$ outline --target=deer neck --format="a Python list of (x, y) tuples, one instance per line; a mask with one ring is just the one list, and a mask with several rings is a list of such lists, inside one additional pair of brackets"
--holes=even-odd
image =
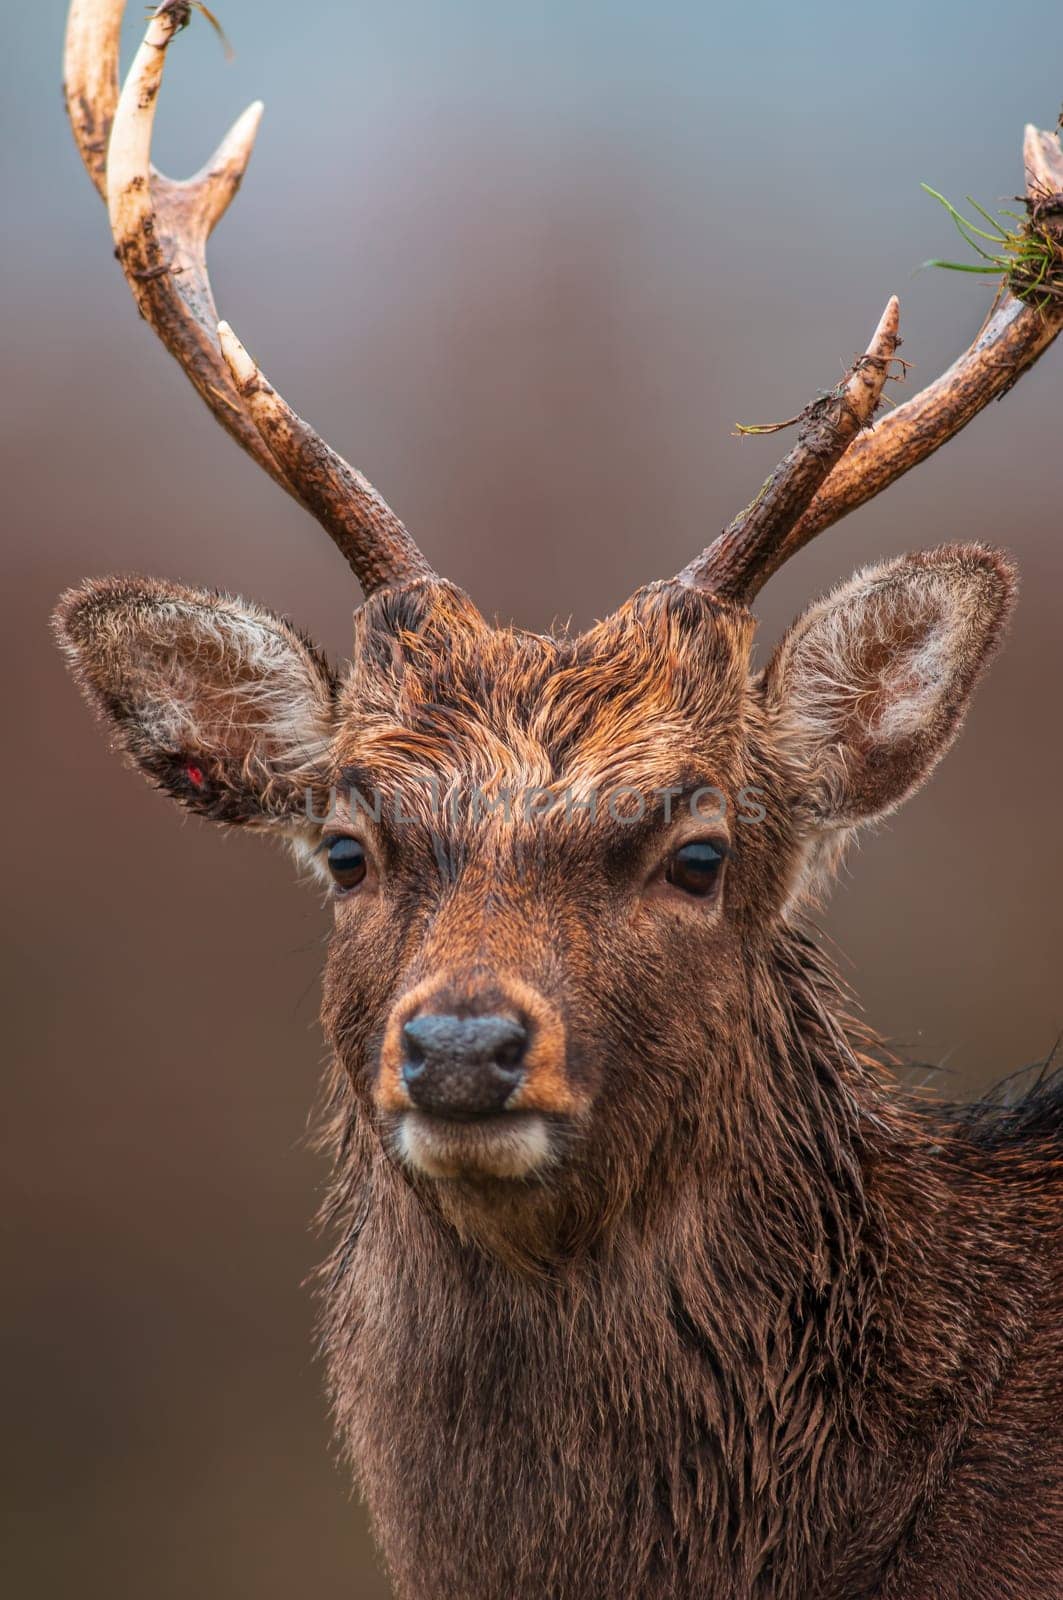
[[(889, 1100), (813, 951), (796, 942), (773, 961), (774, 982), (753, 973), (754, 1017), (712, 1076), (718, 1090), (677, 1120), (683, 1130), (662, 1141), (641, 1191), (584, 1247), (530, 1264), (455, 1227), (389, 1164), (350, 1105), (344, 1114), (346, 1156), (336, 1202), (342, 1237), (332, 1263), (325, 1328), (337, 1408), (381, 1530), (407, 1525), (409, 1476), (432, 1483), (434, 1509), (418, 1538), (444, 1561), (446, 1520), (470, 1517), (472, 1479), (521, 1501), (524, 1525), (561, 1550), (591, 1551), (601, 1592), (658, 1594), (649, 1567), (632, 1590), (621, 1547), (652, 1546), (651, 1530), (617, 1525), (617, 1506), (667, 1520), (672, 1536), (733, 1577), (733, 1594), (771, 1593), (769, 1573), (836, 1570), (855, 1582), (834, 1532), (859, 1505), (862, 1561), (886, 1559), (917, 1496), (926, 1493), (1005, 1366), (1009, 1348), (993, 1293), (968, 1270), (963, 1219), (931, 1132)], [(550, 1482), (563, 1469), (568, 1487), (563, 1515)], [(523, 1593), (500, 1571), (498, 1592)]]

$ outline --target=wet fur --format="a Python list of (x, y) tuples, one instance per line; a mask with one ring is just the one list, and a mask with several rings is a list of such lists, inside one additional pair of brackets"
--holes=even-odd
[[(334, 1051), (325, 1139), (336, 1173), (325, 1219), (335, 1243), (323, 1280), (323, 1345), (338, 1424), (403, 1600), (918, 1600), (1007, 1600), (1063, 1593), (1060, 1200), (1063, 1090), (1051, 1079), (1020, 1107), (957, 1112), (900, 1092), (797, 911), (858, 822), (884, 813), (916, 787), (951, 741), (1011, 604), (1011, 568), (993, 553), (965, 547), (882, 569), (802, 618), (762, 675), (750, 675), (752, 620), (745, 611), (674, 583), (651, 587), (585, 636), (562, 640), (488, 628), (460, 592), (434, 583), (378, 594), (358, 612), (352, 664), (338, 684), (295, 636), (279, 675), (300, 684), (312, 733), (323, 692), (335, 697), (332, 741), (286, 737), (279, 779), (261, 731), (212, 771), (231, 801), (168, 781), (186, 752), (155, 747), (144, 714), (141, 602), (129, 603), (116, 688), (114, 590), (70, 596), (59, 624), (79, 672), (133, 759), (190, 808), (308, 839), (295, 797), (304, 782), (325, 790), (339, 779), (406, 796), (402, 829), (383, 816), (376, 839), (387, 887), (356, 909), (339, 907), (326, 970), (323, 1022)], [(588, 1113), (556, 1124), (557, 1163), (529, 1180), (431, 1180), (403, 1165), (374, 1095), (382, 1039), (395, 999), (441, 971), (458, 987), (520, 975), (565, 1016), (568, 1078)], [(723, 916), (652, 906), (635, 892), (656, 836), (584, 810), (567, 819), (440, 818), (425, 796), (507, 783), (601, 790), (710, 782), (732, 797), (749, 784), (771, 797), (760, 826), (733, 825)], [(885, 694), (923, 701), (890, 718), (874, 699)]]

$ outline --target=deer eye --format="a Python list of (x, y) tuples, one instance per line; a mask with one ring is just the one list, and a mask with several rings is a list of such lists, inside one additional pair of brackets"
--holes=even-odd
[(670, 884), (688, 894), (705, 899), (715, 893), (720, 881), (728, 850), (724, 844), (706, 840), (696, 840), (684, 845), (675, 852), (668, 864), (665, 875)]
[(366, 877), (367, 861), (365, 849), (358, 841), (347, 836), (335, 837), (328, 845), (326, 858), (329, 870), (337, 887), (342, 890), (354, 889)]

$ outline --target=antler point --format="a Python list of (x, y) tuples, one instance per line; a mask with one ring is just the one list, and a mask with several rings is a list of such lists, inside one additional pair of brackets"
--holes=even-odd
[(216, 326), (220, 347), (234, 381), (241, 390), (255, 382), (258, 376), (258, 368), (227, 321), (221, 319)]
[(883, 343), (895, 344), (899, 327), (899, 317), (900, 311), (899, 298), (893, 294), (888, 301), (876, 329), (867, 354), (877, 356), (892, 353), (892, 349), (883, 352)]

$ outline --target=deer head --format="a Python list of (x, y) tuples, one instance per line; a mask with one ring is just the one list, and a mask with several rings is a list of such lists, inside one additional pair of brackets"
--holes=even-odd
[[(119, 97), (116, 58), (122, 0), (74, 0), (68, 32), (67, 97), (82, 156), (108, 206), (118, 256), (139, 307), (227, 430), (331, 534), (363, 588), (350, 662), (338, 673), (289, 622), (239, 600), (138, 577), (93, 581), (63, 596), (55, 624), (74, 673), (132, 763), (190, 812), (285, 839), (331, 892), (335, 921), (325, 979), (324, 1024), (369, 1138), (425, 1201), (471, 1227), (500, 1212), (587, 1233), (651, 1186), (660, 1152), (699, 1140), (703, 1160), (725, 1155), (740, 1102), (767, 1093), (764, 1043), (776, 1026), (800, 908), (820, 888), (854, 830), (887, 814), (918, 788), (958, 734), (975, 682), (1003, 633), (1016, 583), (1007, 557), (979, 546), (954, 544), (862, 571), (799, 617), (762, 671), (751, 666), (754, 595), (790, 554), (941, 445), (1036, 361), (1063, 323), (1063, 299), (1002, 296), (974, 344), (943, 377), (877, 423), (873, 419), (898, 346), (898, 302), (890, 300), (866, 352), (840, 385), (801, 414), (796, 444), (748, 508), (677, 577), (645, 587), (616, 613), (580, 637), (544, 637), (487, 623), (466, 595), (436, 574), (378, 493), (288, 408), (216, 313), (205, 267), (205, 240), (240, 184), (260, 112), (252, 106), (197, 178), (177, 184), (150, 168), (151, 127), (165, 56), (191, 9), (172, 0), (157, 10)], [(1063, 170), (1055, 137), (1028, 129), (1025, 152), (1030, 212), (1059, 223)]]

